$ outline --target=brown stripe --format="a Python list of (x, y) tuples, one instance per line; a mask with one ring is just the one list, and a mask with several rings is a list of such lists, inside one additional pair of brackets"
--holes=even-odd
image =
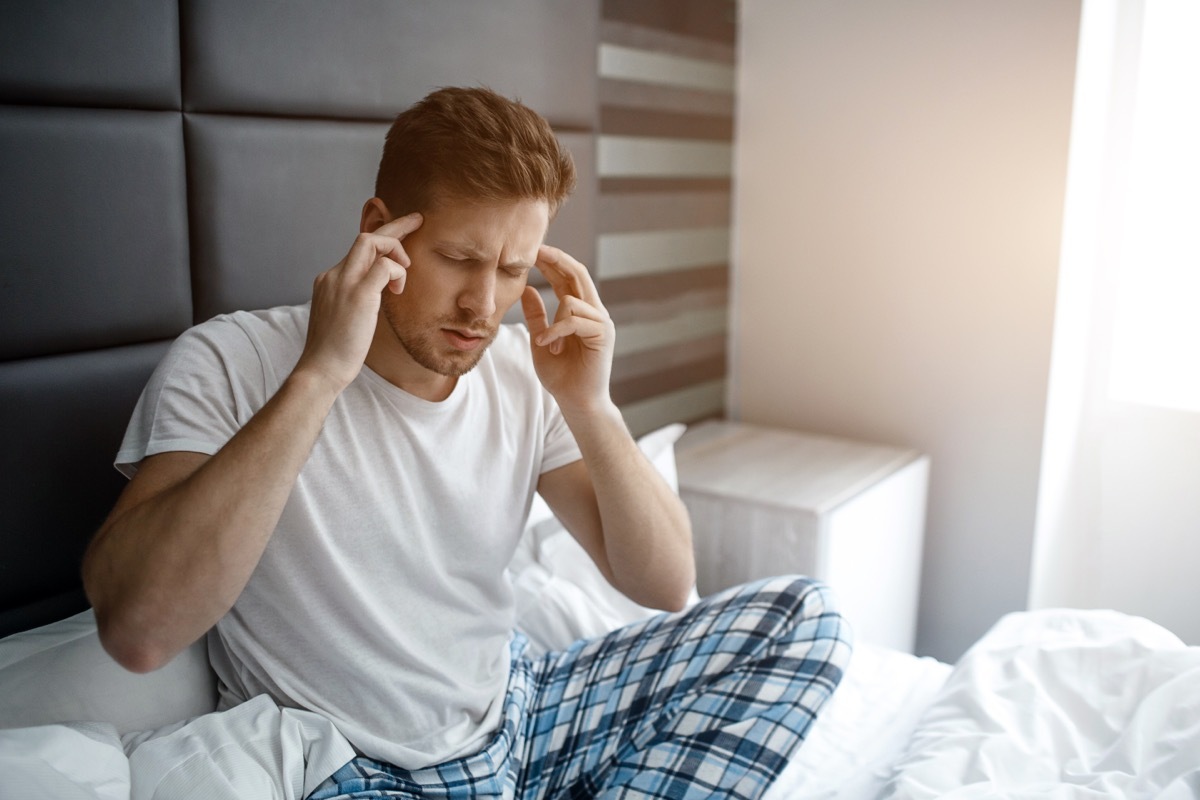
[(634, 402), (723, 377), (725, 373), (726, 361), (723, 355), (659, 371), (655, 373), (613, 383), (610, 388), (613, 400), (619, 405)]
[(601, 280), (599, 290), (602, 300), (608, 308), (636, 302), (660, 302), (674, 297), (684, 292), (718, 289), (727, 289), (729, 284), (729, 272), (727, 264), (686, 270), (609, 280)]
[(653, 110), (732, 117), (734, 113), (734, 94), (715, 92), (612, 78), (600, 78), (599, 83), (599, 99), (602, 106), (620, 106)]
[(736, 65), (736, 47), (725, 43), (667, 32), (658, 28), (651, 28), (613, 20), (601, 20), (599, 42), (624, 46), (677, 56), (732, 65)]
[(602, 20), (618, 21), (659, 29), (673, 33), (720, 42), (733, 46), (736, 41), (737, 8), (735, 0), (603, 0), (601, 15)]
[(709, 178), (615, 177), (599, 179), (599, 189), (600, 195), (649, 192), (654, 193), (723, 191), (727, 193), (732, 191), (732, 179), (723, 177)]
[(727, 350), (727, 335), (717, 334), (688, 341), (644, 351), (632, 353), (615, 359), (612, 369), (612, 382), (619, 382), (661, 371), (689, 363), (719, 357), (724, 358)]
[(679, 316), (687, 312), (715, 308), (724, 308), (728, 306), (728, 288), (722, 286), (698, 290), (686, 289), (664, 299), (652, 300), (643, 297), (628, 303), (615, 304), (605, 301), (605, 306), (614, 322), (618, 325), (640, 322), (656, 321)]
[(733, 118), (706, 115), (656, 111), (615, 106), (602, 106), (600, 110), (600, 129), (603, 134), (732, 141), (733, 136)]
[(729, 191), (705, 191), (701, 192), (666, 192), (656, 193), (604, 194), (597, 199), (597, 229), (599, 233), (625, 232), (662, 229), (725, 226), (729, 225), (731, 216)]

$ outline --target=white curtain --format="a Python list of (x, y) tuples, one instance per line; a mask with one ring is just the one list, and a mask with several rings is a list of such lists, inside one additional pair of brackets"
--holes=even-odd
[(1084, 0), (1058, 299), (1030, 601), (1031, 606), (1105, 607), (1145, 616), (1173, 630), (1190, 644), (1200, 644), (1200, 47), (1200, 3), (1195, 0)]

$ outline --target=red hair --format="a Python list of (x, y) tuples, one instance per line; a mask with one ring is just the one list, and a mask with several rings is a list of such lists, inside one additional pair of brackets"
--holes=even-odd
[(387, 135), (374, 191), (395, 216), (428, 209), (447, 199), (485, 202), (528, 199), (547, 201), (552, 218), (575, 186), (575, 169), (570, 155), (559, 143), (547, 121), (531, 109), (485, 88), (444, 88), (433, 92), (397, 116)]

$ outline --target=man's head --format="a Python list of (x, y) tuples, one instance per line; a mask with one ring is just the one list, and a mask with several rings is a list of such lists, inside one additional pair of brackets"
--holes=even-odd
[(383, 293), (382, 316), (386, 325), (378, 329), (376, 343), (393, 353), (393, 358), (420, 368), (422, 374), (455, 377), (473, 368), (495, 336), (504, 314), (520, 298), (551, 219), (575, 185), (575, 172), (569, 153), (560, 146), (548, 123), (531, 109), (484, 89), (445, 88), (435, 92), (398, 115), (388, 134), (376, 184), (376, 195), (363, 208), (362, 231), (372, 231), (390, 220), (419, 211), (424, 222), (402, 242), (412, 261), (402, 294)]
[(575, 170), (569, 153), (560, 146), (547, 121), (528, 107), (483, 88), (442, 88), (399, 114), (388, 132), (376, 181), (375, 195), (384, 201), (395, 217), (417, 211), (426, 212), (440, 202), (451, 200), (490, 202), (529, 199), (546, 201), (552, 218), (575, 186)]

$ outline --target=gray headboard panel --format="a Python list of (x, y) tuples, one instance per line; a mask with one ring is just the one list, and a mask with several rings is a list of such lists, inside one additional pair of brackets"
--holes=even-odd
[(161, 342), (0, 363), (0, 438), (6, 445), (0, 452), (0, 478), (3, 482), (4, 507), (0, 547), (0, 629), (5, 633), (56, 618), (53, 614), (72, 613), (86, 607), (79, 587), (78, 560), (89, 535), (103, 520), (125, 481), (111, 466), (125, 424), (141, 389), (167, 346)]
[(0, 318), (0, 358), (15, 358), (78, 350), (82, 344), (103, 347), (172, 336), (191, 320), (182, 125), (178, 114), (172, 112), (0, 106), (0, 219), (5, 229), (1, 235), (5, 312)]
[(5, 3), (0, 14), (0, 101), (7, 103), (53, 104), (80, 107), (179, 109), (181, 101), (179, 8), (174, 0), (122, 0), (112, 3), (98, 3), (93, 0), (49, 0), (39, 3)]
[(371, 193), (387, 122), (358, 122), (185, 114), (188, 157), (190, 218), (193, 232), (196, 322), (232, 310), (306, 301), (311, 294), (315, 265), (333, 266), (344, 254), (357, 230), (359, 210)]
[(360, 206), (370, 196), (385, 129), (395, 113), (439, 85), (485, 85), (526, 102), (552, 121), (575, 156), (580, 188), (552, 226), (550, 238), (590, 262), (596, 252), (594, 134), (598, 112), (596, 65), (600, 0), (291, 0), (282, 3), (263, 0), (125, 0), (118, 4), (55, 0), (0, 5), (0, 437), (0, 635), (57, 619), (85, 607), (77, 573), (83, 549), (124, 483), (110, 465), (137, 395), (171, 339), (191, 324), (224, 311), (304, 301), (315, 275), (341, 258), (357, 231)]
[(241, 0), (208, 0), (181, 6), (184, 62), (184, 108), (193, 111), (384, 120), (435, 88), (448, 85), (487, 85), (540, 111), (557, 128), (594, 129), (599, 12), (596, 3), (555, 0), (430, 0), (419, 2), (388, 0), (245, 2)]

